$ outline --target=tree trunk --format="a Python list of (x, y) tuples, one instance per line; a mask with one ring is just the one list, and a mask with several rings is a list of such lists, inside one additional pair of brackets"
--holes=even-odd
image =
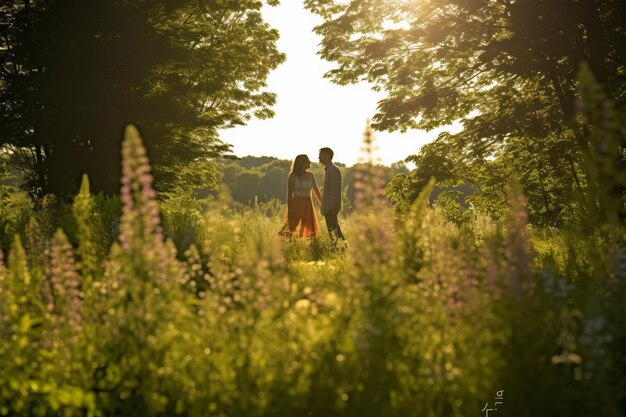
[(546, 58), (545, 63), (545, 69), (559, 101), (560, 106), (565, 118), (566, 122), (567, 123), (571, 122), (575, 114), (574, 99), (573, 93), (563, 85), (559, 76), (558, 70), (554, 62), (550, 58)]
[(35, 146), (36, 164), (35, 169), (37, 176), (38, 180), (38, 184), (41, 190), (41, 195), (45, 195), (47, 192), (47, 188), (44, 163), (45, 159), (43, 153), (42, 145), (38, 144)]

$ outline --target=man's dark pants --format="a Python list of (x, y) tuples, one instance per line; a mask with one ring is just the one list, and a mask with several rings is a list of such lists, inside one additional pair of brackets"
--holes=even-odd
[(338, 223), (337, 215), (329, 213), (324, 215), (329, 234), (334, 241), (333, 236), (337, 239), (341, 240), (345, 240)]

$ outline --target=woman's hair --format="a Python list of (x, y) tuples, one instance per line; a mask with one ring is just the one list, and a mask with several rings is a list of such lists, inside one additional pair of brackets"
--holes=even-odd
[(298, 176), (302, 176), (306, 170), (305, 166), (306, 162), (311, 162), (306, 154), (300, 154), (295, 158), (292, 169), (292, 173), (293, 173)]

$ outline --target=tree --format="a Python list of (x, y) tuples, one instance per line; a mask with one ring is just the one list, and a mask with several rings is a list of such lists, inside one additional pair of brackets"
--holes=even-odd
[(380, 110), (376, 116), (374, 127), (392, 130), (414, 128), (432, 129), (468, 115), (475, 109), (485, 115), (493, 103), (500, 104), (503, 100), (489, 100), (495, 95), (505, 93), (505, 97), (515, 97), (515, 90), (540, 92), (548, 103), (557, 102), (566, 121), (574, 116), (576, 74), (581, 61), (589, 61), (600, 82), (609, 85), (614, 97), (621, 97), (626, 88), (624, 74), (618, 70), (626, 60), (619, 52), (625, 44), (623, 25), (626, 9), (622, 2), (611, 0), (435, 0), (354, 0), (347, 2), (328, 0), (306, 0), (306, 6), (326, 19), (315, 31), (323, 36), (321, 54), (323, 58), (337, 62), (339, 66), (327, 73), (327, 77), (340, 84), (352, 83), (362, 80), (373, 82), (376, 88), (387, 92), (388, 96), (380, 102)]
[[(180, 168), (223, 155), (230, 147), (219, 140), (217, 129), (243, 124), (252, 117), (271, 118), (275, 95), (263, 90), (268, 73), (285, 59), (275, 46), (279, 34), (263, 21), (260, 12), (263, 2), (256, 0), (228, 1), (157, 0), (149, 2), (22, 0), (12, 0), (0, 6), (0, 124), (0, 144), (13, 150), (14, 160), (28, 175), (30, 186), (43, 192), (68, 193), (76, 190), (83, 172), (89, 174), (93, 189), (114, 192), (119, 181), (119, 147), (124, 126), (133, 121), (142, 132), (160, 188), (171, 188), (180, 178)], [(266, 4), (275, 5), (277, 0), (266, 0)]]
[(259, 189), (263, 193), (259, 195), (260, 202), (265, 202), (273, 199), (277, 199), (286, 202), (286, 198), (288, 183), (288, 171), (286, 171), (277, 166), (274, 166), (270, 169), (265, 170), (260, 182)]
[(261, 181), (261, 176), (257, 172), (249, 171), (244, 171), (236, 178), (236, 182), (232, 192), (233, 198), (237, 201), (243, 202), (246, 204), (250, 204), (254, 201), (255, 197), (259, 197), (259, 189)]
[[(373, 119), (373, 127), (382, 130), (432, 129), (460, 119), (465, 129), (456, 135), (444, 134), (437, 139), (441, 151), (453, 151), (452, 155), (439, 154), (457, 167), (446, 171), (464, 172), (464, 178), (476, 178), (475, 172), (524, 141), (533, 141), (542, 161), (554, 161), (549, 170), (557, 174), (569, 166), (575, 174), (549, 180), (567, 182), (556, 188), (576, 187), (575, 177), (590, 174), (583, 169), (582, 155), (593, 148), (591, 131), (576, 124), (577, 75), (581, 62), (588, 62), (593, 72), (619, 108), (623, 107), (626, 94), (625, 55), (621, 52), (626, 45), (626, 6), (623, 1), (612, 0), (353, 0), (345, 2), (332, 0), (306, 0), (307, 7), (325, 19), (315, 30), (323, 36), (320, 55), (338, 65), (325, 75), (335, 82), (344, 84), (366, 81), (373, 83), (374, 89), (386, 92)], [(545, 211), (551, 218), (561, 209), (552, 207)], [(530, 176), (538, 178), (547, 174), (536, 171)], [(428, 179), (419, 178), (420, 185)]]

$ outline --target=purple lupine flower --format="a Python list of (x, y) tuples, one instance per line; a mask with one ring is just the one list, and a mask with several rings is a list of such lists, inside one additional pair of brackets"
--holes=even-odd
[(79, 284), (77, 267), (73, 253), (72, 247), (63, 231), (60, 228), (55, 234), (52, 244), (50, 248), (46, 274), (48, 278), (51, 291), (51, 302), (47, 299), (47, 308), (51, 311), (67, 320), (74, 331), (79, 332), (81, 329), (81, 308), (82, 300)]
[(168, 247), (165, 241), (160, 219), (156, 192), (153, 187), (153, 178), (147, 155), (138, 131), (134, 126), (130, 125), (126, 128), (122, 149), (122, 176), (121, 199), (123, 207), (119, 238), (122, 248), (133, 257), (134, 262), (143, 262), (142, 268), (148, 268), (153, 272), (152, 276), (159, 285), (168, 282), (178, 282), (174, 278), (178, 276), (182, 270), (176, 262), (176, 249)]
[(158, 205), (156, 199), (156, 193), (152, 186), (153, 178), (150, 172), (149, 162), (139, 134), (133, 125), (127, 127), (122, 147), (122, 165), (123, 169), (121, 193), (121, 198), (123, 209), (121, 232), (120, 236), (124, 249), (129, 249), (133, 238), (138, 238), (146, 236), (153, 236), (156, 244), (163, 242), (163, 238), (160, 223)]

